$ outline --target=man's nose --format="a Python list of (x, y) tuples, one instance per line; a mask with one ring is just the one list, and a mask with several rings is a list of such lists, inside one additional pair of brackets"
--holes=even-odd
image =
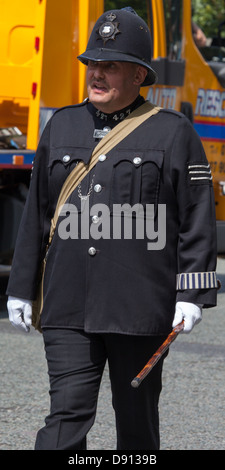
[(96, 63), (94, 67), (94, 76), (97, 78), (103, 78), (105, 74), (105, 73), (104, 69), (105, 71), (104, 65), (100, 63)]

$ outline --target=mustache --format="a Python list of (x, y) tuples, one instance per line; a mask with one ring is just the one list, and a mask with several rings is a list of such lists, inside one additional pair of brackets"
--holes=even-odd
[(98, 79), (94, 79), (90, 81), (90, 85), (93, 87), (94, 86), (102, 88), (107, 88), (108, 90), (108, 83), (107, 85), (106, 81)]

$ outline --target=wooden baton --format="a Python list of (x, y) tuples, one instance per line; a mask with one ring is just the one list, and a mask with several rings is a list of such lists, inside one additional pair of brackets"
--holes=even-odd
[(168, 336), (161, 346), (158, 349), (153, 355), (144, 367), (139, 373), (132, 381), (131, 383), (132, 387), (137, 388), (138, 388), (141, 383), (143, 380), (149, 373), (169, 347), (174, 340), (175, 340), (179, 333), (183, 330), (184, 326), (184, 321), (183, 321), (177, 325)]

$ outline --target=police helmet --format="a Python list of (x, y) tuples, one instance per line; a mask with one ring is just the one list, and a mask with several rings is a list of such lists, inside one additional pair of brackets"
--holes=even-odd
[(157, 78), (157, 74), (151, 67), (152, 44), (150, 31), (144, 20), (138, 16), (136, 12), (131, 7), (118, 10), (111, 10), (104, 13), (97, 21), (93, 29), (87, 45), (86, 51), (77, 58), (87, 66), (89, 60), (94, 61), (113, 61), (130, 62), (144, 66), (148, 72), (142, 86), (148, 86), (154, 84)]

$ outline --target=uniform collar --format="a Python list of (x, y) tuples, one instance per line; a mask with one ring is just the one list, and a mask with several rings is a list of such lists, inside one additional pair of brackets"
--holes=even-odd
[(127, 117), (133, 110), (137, 108), (144, 103), (144, 99), (140, 94), (131, 105), (128, 106), (113, 113), (108, 114), (101, 111), (96, 108), (92, 103), (88, 102), (88, 108), (92, 115), (93, 115), (95, 122), (98, 121), (99, 125), (101, 124), (106, 125), (106, 124), (111, 127), (114, 126), (121, 121)]

